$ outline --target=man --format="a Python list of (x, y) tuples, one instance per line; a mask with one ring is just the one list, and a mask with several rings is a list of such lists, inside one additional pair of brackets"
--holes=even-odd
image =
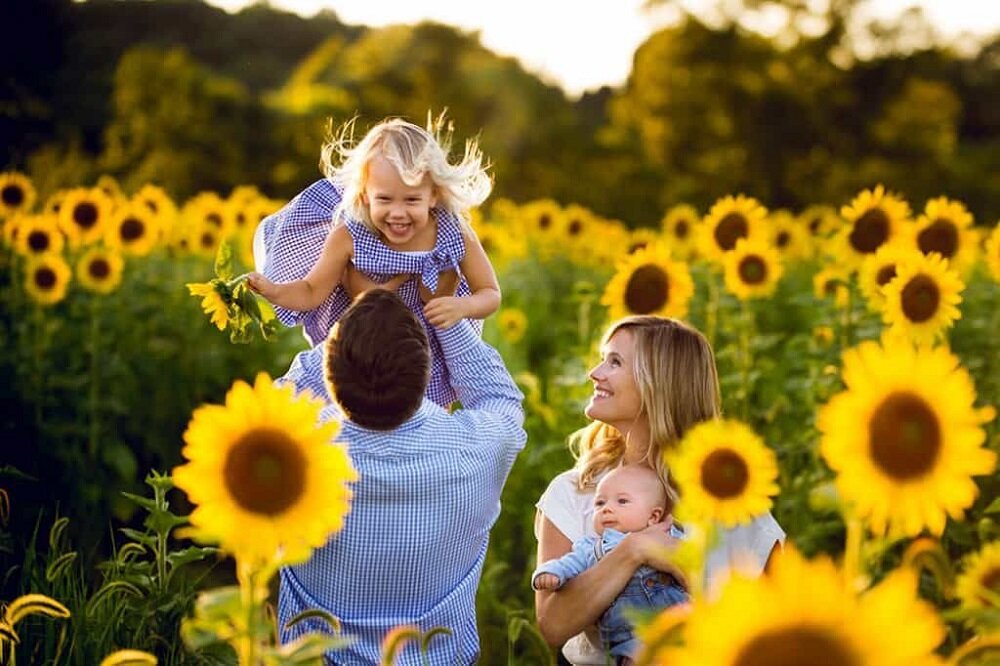
[[(313, 389), (322, 366), (333, 403), (323, 410), (323, 419), (342, 419), (341, 441), (345, 442), (360, 477), (343, 530), (335, 535), (304, 564), (283, 569), (280, 576), (279, 623), (283, 643), (309, 631), (325, 629), (325, 624), (310, 619), (286, 630), (284, 623), (309, 608), (323, 609), (341, 620), (343, 634), (356, 640), (350, 646), (327, 655), (328, 662), (339, 664), (376, 664), (379, 660), (381, 643), (386, 633), (398, 625), (415, 625), (424, 631), (443, 626), (452, 633), (435, 636), (429, 643), (428, 663), (449, 666), (474, 663), (480, 654), (474, 600), (487, 549), (489, 530), (500, 513), (500, 492), (518, 452), (524, 447), (522, 397), (498, 353), (478, 337), (467, 320), (435, 333), (463, 409), (450, 413), (424, 397), (431, 361), (425, 328), (395, 293), (375, 288), (359, 296), (332, 331), (325, 345), (325, 362), (318, 347), (301, 354), (285, 379)], [(400, 653), (400, 664), (422, 664), (418, 649), (412, 645)]]

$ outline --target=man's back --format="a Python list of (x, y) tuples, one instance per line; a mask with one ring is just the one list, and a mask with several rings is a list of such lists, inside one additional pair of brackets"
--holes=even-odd
[[(499, 514), (501, 489), (516, 456), (525, 443), (520, 395), (495, 351), (480, 342), (471, 331), (459, 326), (440, 334), (453, 340), (445, 345), (453, 382), (469, 408), (450, 414), (427, 399), (405, 424), (392, 431), (370, 431), (345, 420), (339, 440), (345, 442), (361, 480), (354, 487), (353, 505), (343, 528), (305, 564), (283, 570), (279, 617), (282, 624), (309, 607), (326, 609), (342, 622), (344, 634), (358, 639), (353, 645), (332, 655), (337, 664), (377, 664), (382, 637), (395, 626), (414, 623), (424, 631), (442, 625), (453, 633), (435, 637), (431, 642), (430, 663), (450, 666), (474, 662), (480, 652), (475, 619), (475, 597), (487, 547), (489, 530)], [(306, 622), (281, 636), (286, 643), (305, 631), (323, 628), (321, 624)], [(414, 648), (402, 652), (400, 663), (421, 663)], [(338, 418), (337, 407), (327, 407), (326, 418)]]

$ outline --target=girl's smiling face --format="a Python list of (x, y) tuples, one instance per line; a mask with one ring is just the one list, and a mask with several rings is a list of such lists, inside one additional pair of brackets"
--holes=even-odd
[(584, 411), (587, 417), (609, 424), (622, 432), (628, 431), (630, 425), (635, 422), (641, 411), (641, 399), (633, 368), (634, 364), (635, 347), (633, 333), (625, 327), (613, 334), (601, 350), (602, 361), (588, 373), (594, 385), (594, 391), (589, 402)]
[(362, 199), (369, 209), (369, 214), (374, 226), (382, 235), (388, 245), (400, 250), (427, 249), (419, 246), (426, 244), (427, 231), (436, 232), (431, 222), (430, 210), (437, 202), (431, 177), (426, 174), (418, 185), (412, 186), (405, 183), (394, 165), (381, 155), (374, 155), (368, 165), (368, 172)]

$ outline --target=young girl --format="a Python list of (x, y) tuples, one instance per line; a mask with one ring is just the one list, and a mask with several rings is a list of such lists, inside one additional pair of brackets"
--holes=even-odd
[(346, 124), (323, 149), (321, 165), (327, 177), (309, 187), (276, 214), (266, 219), (258, 230), (255, 245), (259, 273), (250, 273), (248, 285), (276, 306), (277, 317), (287, 325), (302, 324), (311, 346), (322, 341), (351, 301), (342, 284), (351, 266), (364, 276), (363, 286), (391, 282), (427, 328), (433, 358), (428, 397), (446, 408), (455, 399), (432, 327), (447, 328), (463, 318), (482, 319), (499, 309), (500, 292), (495, 273), (467, 219), (468, 211), (484, 201), (493, 187), (475, 142), (467, 142), (464, 157), (456, 164), (448, 162), (449, 133), (441, 134), (443, 116), (425, 129), (400, 119), (385, 120), (373, 127), (357, 145), (352, 145), (353, 121)]

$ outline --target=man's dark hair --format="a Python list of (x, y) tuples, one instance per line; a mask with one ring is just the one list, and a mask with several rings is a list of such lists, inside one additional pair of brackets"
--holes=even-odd
[(360, 426), (375, 430), (391, 430), (402, 424), (414, 414), (422, 402), (429, 381), (430, 367), (430, 350), (424, 327), (401, 299), (394, 293), (384, 289), (372, 289), (359, 296), (341, 318), (327, 339), (325, 364), (328, 389), (347, 417)]

